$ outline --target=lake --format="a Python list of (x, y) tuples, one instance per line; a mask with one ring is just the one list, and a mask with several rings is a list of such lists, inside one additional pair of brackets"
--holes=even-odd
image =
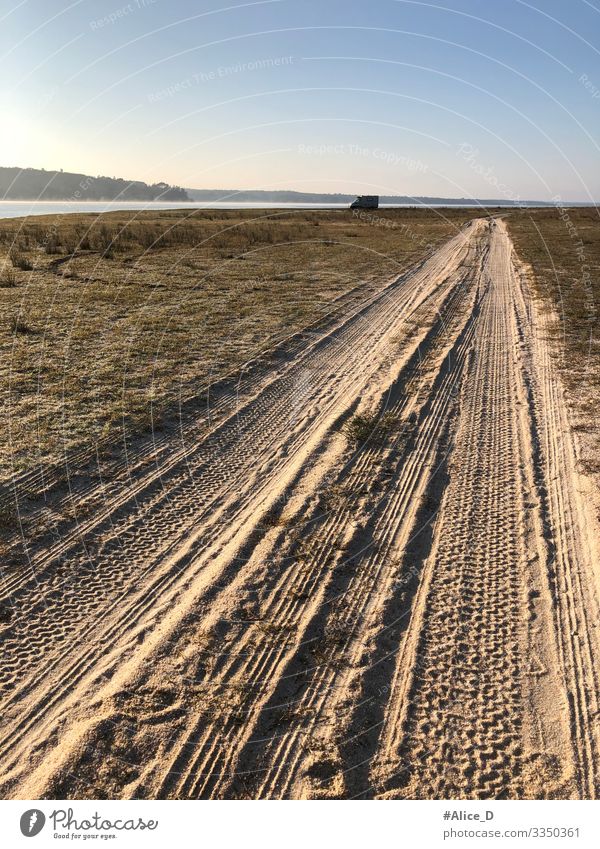
[[(0, 201), (0, 218), (9, 218), (26, 217), (32, 215), (50, 215), (74, 213), (96, 213), (125, 210), (136, 211), (142, 210), (197, 209), (314, 209), (349, 208), (349, 204), (321, 204), (238, 202), (192, 202), (188, 203), (176, 202), (129, 202), (41, 201)], [(379, 208), (410, 208), (416, 204), (405, 204), (391, 205), (381, 204)], [(466, 207), (477, 207), (481, 205), (474, 202), (459, 205)], [(447, 204), (432, 204), (431, 207), (444, 208)], [(452, 208), (460, 206), (457, 204), (451, 204)]]

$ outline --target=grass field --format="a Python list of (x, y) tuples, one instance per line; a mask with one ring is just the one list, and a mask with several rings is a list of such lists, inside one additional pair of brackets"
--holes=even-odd
[(556, 311), (557, 319), (552, 330), (553, 346), (576, 416), (575, 427), (585, 437), (586, 445), (584, 464), (587, 471), (599, 473), (600, 426), (596, 415), (598, 393), (600, 388), (600, 223), (598, 210), (593, 208), (555, 208), (513, 212), (507, 218), (508, 227), (519, 257), (532, 267), (535, 291)]
[(0, 346), (3, 353), (0, 386), (9, 423), (0, 436), (0, 481), (40, 464), (56, 464), (65, 455), (96, 444), (110, 443), (118, 433), (137, 433), (160, 427), (162, 417), (175, 409), (179, 398), (192, 396), (207, 384), (329, 310), (334, 299), (361, 283), (393, 277), (473, 216), (468, 210), (383, 210), (360, 217), (349, 211), (246, 211), (84, 213), (0, 221)]

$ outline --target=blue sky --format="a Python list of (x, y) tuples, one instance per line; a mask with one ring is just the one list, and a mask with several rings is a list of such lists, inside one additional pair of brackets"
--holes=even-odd
[(504, 0), (498, 3), (457, 0), (425, 3), (402, 0), (277, 0), (255, 3), (172, 0), (6, 0), (0, 10), (1, 104), (7, 130), (2, 141), (1, 164), (53, 168), (210, 188), (291, 188), (300, 190), (390, 194), (591, 200), (600, 197), (600, 0)]

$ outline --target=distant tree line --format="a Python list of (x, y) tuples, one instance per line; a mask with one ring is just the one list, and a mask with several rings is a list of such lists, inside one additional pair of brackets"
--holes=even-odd
[(118, 178), (102, 176), (93, 177), (88, 175), (58, 171), (53, 171), (0, 167), (0, 198), (10, 200), (54, 200), (77, 201), (83, 200), (106, 201), (120, 200), (125, 201), (190, 201), (189, 197), (185, 189), (162, 182), (150, 185), (140, 181), (129, 181)]

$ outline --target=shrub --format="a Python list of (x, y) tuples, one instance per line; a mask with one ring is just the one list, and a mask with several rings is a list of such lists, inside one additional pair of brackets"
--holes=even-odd
[(349, 443), (355, 446), (359, 446), (369, 441), (379, 443), (386, 437), (393, 428), (397, 421), (396, 415), (390, 413), (386, 413), (382, 415), (377, 414), (364, 413), (362, 414), (357, 414), (344, 425), (343, 431)]
[(14, 503), (0, 505), (0, 530), (12, 530), (16, 525), (18, 516), (16, 508)]
[(20, 269), (24, 271), (29, 271), (33, 269), (33, 265), (25, 255), (18, 251), (11, 252), (11, 260), (14, 267)]
[(14, 334), (18, 334), (25, 335), (34, 333), (35, 331), (25, 320), (18, 317), (14, 317), (11, 322), (11, 329)]
[(12, 288), (16, 287), (17, 283), (17, 276), (13, 269), (5, 265), (0, 272), (0, 288)]
[(59, 240), (55, 234), (51, 234), (45, 242), (44, 246), (45, 254), (52, 255), (61, 253)]

